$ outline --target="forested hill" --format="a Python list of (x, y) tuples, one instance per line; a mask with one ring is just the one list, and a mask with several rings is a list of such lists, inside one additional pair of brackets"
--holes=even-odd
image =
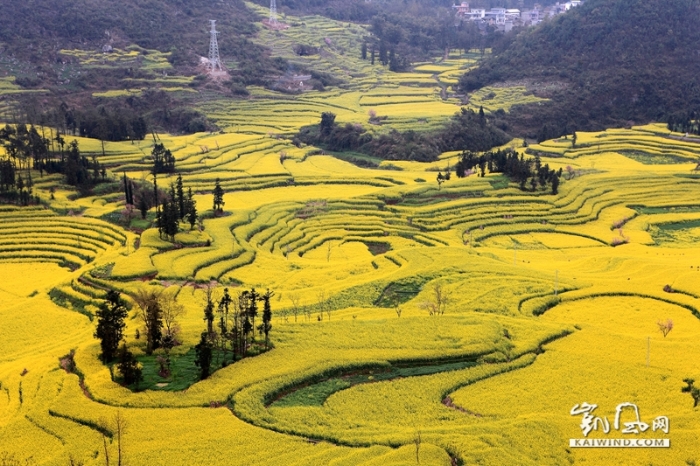
[(499, 82), (523, 80), (536, 92), (553, 99), (549, 104), (515, 108), (511, 116), (515, 128), (533, 134), (547, 124), (548, 137), (554, 137), (566, 129), (586, 129), (663, 119), (674, 112), (700, 109), (700, 34), (700, 0), (589, 0), (584, 4), (533, 29), (511, 37), (511, 42), (477, 69), (465, 74), (460, 80), (460, 87), (466, 92)]
[[(155, 49), (165, 52), (173, 50), (182, 53), (194, 51), (201, 55), (206, 54), (208, 43), (206, 32), (209, 27), (208, 19), (219, 19), (218, 28), (226, 33), (240, 38), (252, 35), (256, 31), (252, 21), (257, 19), (241, 0), (231, 0), (224, 2), (216, 2), (209, 0), (121, 0), (117, 2), (101, 0), (3, 0), (4, 15), (0, 15), (0, 40), (5, 48), (4, 53), (9, 53), (22, 57), (44, 57), (61, 49), (96, 47), (112, 43), (115, 47), (133, 43), (148, 49)], [(222, 54), (236, 54), (237, 45), (227, 41), (222, 44)]]
[(255, 80), (269, 73), (276, 65), (269, 60), (267, 50), (247, 40), (256, 33), (255, 23), (261, 19), (240, 0), (214, 1), (208, 0), (2, 0), (4, 14), (0, 16), (0, 75), (15, 76), (24, 88), (64, 89), (65, 93), (73, 93), (82, 89), (94, 89), (107, 79), (120, 79), (131, 73), (133, 78), (144, 78), (139, 74), (144, 67), (126, 67), (127, 71), (115, 71), (114, 67), (103, 67), (99, 70), (87, 70), (82, 66), (81, 73), (77, 73), (78, 59), (61, 51), (82, 50), (92, 53), (100, 52), (105, 45), (122, 50), (134, 45), (147, 50), (167, 53), (167, 59), (175, 68), (176, 74), (191, 74), (201, 57), (208, 54), (210, 19), (217, 19), (217, 28), (225, 39), (220, 41), (220, 53), (224, 61), (235, 62), (243, 80)]

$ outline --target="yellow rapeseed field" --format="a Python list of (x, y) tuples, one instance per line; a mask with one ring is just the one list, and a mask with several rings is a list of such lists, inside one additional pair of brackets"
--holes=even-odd
[[(689, 465), (700, 463), (700, 410), (689, 393), (681, 392), (687, 378), (700, 381), (700, 175), (695, 171), (700, 145), (670, 137), (663, 124), (579, 134), (530, 146), (550, 168), (564, 171), (559, 193), (522, 191), (498, 174), (451, 179), (439, 187), (435, 172), (456, 164), (458, 153), (447, 153), (434, 163), (396, 162), (369, 169), (292, 144), (292, 136), (301, 126), (317, 122), (322, 111), (334, 111), (339, 122), (367, 124), (370, 108), (386, 118), (386, 125), (369, 131), (433, 127), (460, 109), (440, 96), (440, 87), (477, 60), (476, 53), (422, 64), (415, 72), (396, 74), (344, 52), (358, 49), (366, 30), (360, 26), (314, 17), (296, 18), (282, 17), (293, 26), (277, 33), (262, 28), (257, 41), (277, 44), (275, 56), (290, 56), (293, 43), (332, 44), (322, 56), (309, 57), (346, 79), (348, 86), (294, 96), (254, 88), (250, 100), (207, 101), (200, 108), (220, 124), (224, 132), (159, 137), (175, 156), (186, 188), (192, 188), (203, 221), (193, 229), (183, 223), (173, 244), (145, 222), (129, 232), (116, 223), (124, 208), (124, 195), (111, 193), (78, 198), (57, 176), (35, 177), (35, 191), (50, 208), (0, 206), (0, 460), (39, 465), (106, 465), (105, 450), (114, 464), (117, 453), (116, 418), (126, 422), (121, 447), (127, 465), (499, 465)], [(94, 315), (108, 288), (120, 291), (131, 306), (124, 336), (129, 349), (141, 358), (146, 348), (134, 296), (141, 290), (168, 291), (185, 309), (178, 317), (181, 343), (172, 354), (185, 358), (205, 328), (204, 311), (207, 284), (218, 299), (226, 286), (235, 297), (242, 289), (273, 290), (271, 350), (216, 370), (210, 377), (179, 391), (163, 386), (134, 392), (114, 381), (112, 371), (100, 362)], [(151, 142), (105, 143), (77, 137), (82, 151), (136, 180), (149, 180)], [(671, 448), (570, 448), (569, 440), (584, 438), (581, 415), (570, 412), (584, 403), (595, 405), (592, 439), (669, 439)], [(494, 111), (534, 100), (523, 88), (489, 89), (471, 96), (470, 104)], [(623, 433), (613, 425), (617, 405), (634, 402), (649, 428), (638, 434)], [(217, 178), (225, 190), (223, 215), (214, 215), (211, 191)], [(91, 66), (106, 66), (93, 53), (65, 51)], [(133, 60), (141, 50), (120, 51), (109, 60)], [(657, 416), (668, 416), (669, 432), (651, 427)], [(158, 176), (159, 187), (167, 187), (176, 176)], [(77, 369), (63, 370), (72, 350)], [(671, 321), (674, 328), (664, 336), (658, 326)], [(148, 66), (163, 66), (163, 53)]]

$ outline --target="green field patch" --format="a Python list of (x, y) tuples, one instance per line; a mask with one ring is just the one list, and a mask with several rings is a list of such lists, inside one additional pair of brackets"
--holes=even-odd
[(409, 277), (395, 281), (386, 286), (379, 297), (374, 304), (379, 307), (390, 308), (408, 302), (420, 293), (424, 284), (431, 279), (419, 276)]
[(652, 206), (632, 205), (628, 206), (640, 214), (644, 214), (651, 215), (655, 214), (676, 213), (693, 213), (700, 212), (700, 204), (698, 205), (689, 205), (667, 206)]
[(374, 256), (384, 254), (392, 249), (390, 243), (384, 242), (379, 242), (367, 241), (363, 243), (368, 247), (368, 249)]
[(656, 245), (680, 247), (693, 247), (700, 242), (700, 220), (689, 220), (687, 221), (658, 224), (649, 227), (649, 232)]
[(330, 396), (340, 391), (358, 385), (392, 380), (402, 378), (428, 375), (465, 369), (477, 365), (476, 358), (471, 358), (467, 360), (449, 363), (435, 364), (413, 365), (409, 364), (401, 366), (393, 365), (386, 370), (368, 370), (349, 374), (329, 379), (291, 391), (272, 403), (271, 406), (280, 407), (309, 406), (322, 406)]
[(639, 150), (618, 150), (617, 152), (622, 155), (636, 161), (646, 165), (657, 165), (680, 164), (692, 163), (694, 160), (690, 158), (672, 154), (663, 154), (647, 152)]
[[(157, 391), (182, 391), (200, 381), (199, 368), (195, 365), (196, 353), (195, 348), (191, 348), (184, 353), (178, 354), (176, 349), (170, 354), (170, 374), (164, 377), (159, 374), (161, 365), (158, 361), (158, 357), (165, 358), (160, 350), (153, 354), (137, 356), (137, 360), (142, 366), (143, 381), (136, 386), (128, 387), (134, 391), (152, 390)], [(223, 353), (219, 350), (214, 350), (211, 369), (213, 374), (217, 369), (231, 365), (231, 350), (226, 353), (226, 365), (221, 364), (224, 360)], [(247, 357), (253, 357), (267, 351), (261, 344), (254, 344), (249, 348)]]

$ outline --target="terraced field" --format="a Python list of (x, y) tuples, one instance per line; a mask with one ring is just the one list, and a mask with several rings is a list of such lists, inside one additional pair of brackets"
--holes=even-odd
[[(700, 145), (668, 137), (660, 124), (577, 136), (576, 148), (567, 139), (531, 146), (528, 151), (542, 154), (542, 162), (565, 172), (559, 195), (519, 191), (497, 174), (450, 180), (439, 189), (429, 169), (445, 164), (449, 154), (435, 164), (397, 163), (402, 170), (362, 169), (328, 156), (309, 156), (284, 139), (245, 132), (160, 138), (174, 151), (186, 185), (194, 188), (201, 211), (208, 209), (212, 179), (222, 178), (227, 216), (204, 219), (202, 232), (184, 230), (176, 239), (183, 247), (161, 240), (153, 228), (137, 235), (99, 219), (122, 204), (118, 194), (75, 199), (51, 177), (40, 179), (35, 188), (47, 201), (49, 187), (57, 188), (49, 208), (4, 207), (0, 211), (0, 268), (3, 272), (0, 382), (3, 389), (1, 451), (42, 464), (64, 464), (71, 456), (92, 465), (104, 462), (100, 422), (118, 411), (129, 420), (125, 450), (130, 463), (218, 464), (232, 451), (254, 464), (414, 464), (418, 435), (420, 464), (560, 464), (570, 461), (595, 464), (678, 464), (696, 457), (698, 416), (691, 397), (681, 392), (683, 378), (698, 376), (700, 269), (695, 239), (700, 218), (700, 185), (694, 171)], [(184, 352), (196, 343), (202, 328), (202, 290), (191, 284), (213, 281), (225, 285), (275, 289), (273, 351), (229, 366), (183, 392), (157, 391), (132, 392), (111, 381), (110, 372), (98, 361), (91, 320), (107, 288), (132, 294), (142, 287), (182, 286), (177, 297), (188, 311), (181, 319)], [(581, 437), (578, 421), (568, 410), (584, 401), (599, 404), (602, 415), (626, 400), (639, 404), (643, 417), (666, 415), (672, 419), (670, 450), (567, 450), (568, 439)], [(148, 143), (107, 143), (104, 161), (118, 173), (125, 169), (134, 177), (147, 171)], [(430, 316), (424, 303), (432, 301), (436, 283), (451, 297), (443, 315)], [(83, 378), (57, 370), (57, 359), (72, 349)], [(175, 438), (190, 443), (187, 455), (162, 452)], [(132, 337), (139, 321), (129, 320), (126, 341), (139, 354), (142, 343)], [(675, 328), (665, 339), (656, 328), (657, 320), (672, 318)], [(80, 146), (101, 151), (99, 144), (83, 139)]]
[[(118, 450), (113, 417), (118, 413), (128, 422), (122, 442), (125, 464), (234, 464), (285, 465), (502, 465), (621, 464), (688, 465), (700, 462), (700, 412), (683, 388), (686, 377), (700, 380), (700, 205), (699, 142), (654, 125), (578, 135), (530, 146), (527, 151), (564, 174), (558, 193), (521, 191), (501, 175), (455, 177), (438, 187), (436, 172), (455, 165), (458, 153), (447, 153), (434, 163), (394, 162), (369, 170), (291, 143), (290, 136), (329, 109), (345, 122), (365, 122), (369, 108), (388, 116), (386, 128), (430, 127), (460, 108), (441, 93), (457, 69), (475, 65), (471, 56), (417, 65), (415, 72), (396, 75), (357, 59), (362, 27), (311, 18), (284, 18), (292, 27), (278, 33), (262, 30), (258, 39), (277, 43), (276, 54), (284, 57), (298, 41), (322, 45), (327, 53), (297, 59), (314, 60), (346, 79), (346, 86), (294, 96), (258, 89), (249, 100), (211, 100), (201, 107), (225, 129), (221, 133), (158, 137), (174, 154), (186, 188), (191, 187), (203, 218), (201, 230), (183, 225), (174, 242), (162, 240), (154, 227), (128, 231), (117, 224), (125, 203), (120, 189), (80, 198), (56, 176), (33, 175), (35, 190), (47, 207), (0, 206), (0, 461), (47, 465), (105, 465), (105, 447), (113, 462)], [(179, 319), (182, 342), (172, 353), (183, 357), (198, 341), (203, 327), (205, 283), (236, 292), (252, 287), (273, 290), (272, 350), (227, 366), (183, 391), (160, 387), (135, 393), (113, 381), (111, 371), (99, 361), (94, 316), (108, 289), (120, 290), (129, 301), (140, 290), (173, 287), (186, 311)], [(588, 438), (663, 438), (671, 440), (670, 449), (569, 449), (569, 439), (582, 438), (581, 417), (569, 414), (573, 406), (584, 402), (599, 405), (595, 414), (612, 420), (619, 403), (637, 403), (644, 423), (665, 415), (671, 420), (669, 433), (650, 429), (638, 435), (593, 430)], [(151, 142), (109, 143), (79, 138), (81, 151), (96, 155), (115, 177), (149, 180)], [(497, 90), (469, 97), (490, 112), (530, 99), (523, 89)], [(141, 324), (132, 308), (125, 333), (130, 350), (142, 357), (146, 343), (135, 335)], [(225, 191), (224, 216), (212, 215), (212, 190), (217, 177)], [(77, 372), (61, 370), (58, 360), (74, 349)], [(665, 337), (656, 323), (672, 318), (674, 329)], [(160, 176), (159, 187), (168, 186), (175, 177)], [(436, 307), (436, 290), (445, 299)]]

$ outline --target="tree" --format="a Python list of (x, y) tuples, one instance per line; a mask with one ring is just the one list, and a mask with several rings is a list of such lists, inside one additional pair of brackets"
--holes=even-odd
[(440, 315), (444, 315), (446, 308), (451, 302), (451, 294), (439, 283), (434, 283), (432, 290), (433, 294), (432, 298), (425, 301), (419, 305), (423, 309), (427, 310), (431, 316)]
[(219, 331), (220, 329), (219, 337), (221, 348), (221, 352), (223, 353), (222, 366), (224, 368), (227, 364), (226, 359), (227, 345), (227, 340), (230, 336), (228, 324), (229, 324), (229, 311), (232, 303), (232, 299), (229, 293), (228, 288), (224, 288), (224, 291), (218, 305), (218, 312), (220, 317), (219, 322)]
[(379, 45), (379, 60), (381, 64), (385, 66), (388, 64), (387, 51), (385, 43), (382, 40)]
[(188, 196), (186, 206), (187, 213), (186, 214), (187, 219), (192, 229), (194, 229), (195, 224), (196, 225), (198, 214), (196, 206), (196, 201), (193, 197), (191, 188), (188, 188)]
[(149, 209), (149, 206), (147, 202), (146, 197), (142, 194), (139, 199), (138, 207), (141, 214), (141, 218), (145, 220)]
[(173, 173), (175, 170), (175, 158), (169, 149), (166, 149), (162, 143), (156, 143), (153, 148), (151, 154), (152, 162), (153, 160), (152, 174), (167, 173)]
[(176, 191), (179, 219), (182, 220), (185, 218), (186, 213), (186, 208), (183, 184), (182, 177), (180, 173), (178, 173), (175, 192)]
[(320, 133), (325, 136), (328, 136), (334, 128), (336, 115), (331, 112), (323, 112), (321, 116)]
[(159, 301), (162, 313), (162, 317), (165, 333), (163, 337), (163, 341), (166, 337), (170, 337), (175, 345), (179, 344), (176, 337), (180, 332), (180, 327), (177, 321), (180, 317), (184, 315), (186, 310), (184, 306), (177, 302), (177, 293), (180, 289), (175, 292), (164, 291), (159, 296)]
[(200, 368), (200, 380), (206, 379), (210, 374), (211, 365), (213, 353), (213, 348), (209, 338), (207, 332), (203, 332), (200, 338), (200, 342), (195, 347), (195, 365)]
[(572, 138), (572, 148), (574, 148), (576, 147), (577, 137), (576, 131), (573, 131)]
[(446, 180), (440, 171), (437, 176), (438, 189), (440, 190), (441, 188), (442, 183)]
[(659, 331), (663, 334), (664, 338), (668, 335), (673, 328), (674, 326), (672, 319), (669, 318), (665, 320), (667, 321), (658, 321), (657, 324), (658, 328), (659, 326)]
[(558, 188), (560, 183), (560, 179), (558, 175), (556, 173), (553, 177), (552, 175), (551, 184), (552, 194), (557, 196), (558, 192)]
[(125, 303), (120, 297), (119, 292), (111, 290), (107, 292), (106, 300), (100, 304), (96, 314), (98, 321), (94, 337), (101, 340), (102, 360), (105, 362), (111, 361), (115, 357), (118, 346), (123, 337), (123, 332), (126, 325), (124, 321), (127, 317), (128, 313)]
[(363, 42), (361, 46), (361, 56), (362, 60), (366, 60), (367, 58), (367, 43), (365, 42)]
[(300, 308), (299, 306), (300, 300), (299, 294), (294, 292), (286, 294), (288, 298), (292, 303), (292, 311), (294, 315), (295, 321), (296, 323), (299, 312)]
[[(263, 309), (263, 324), (261, 325), (263, 333), (265, 334), (265, 340), (266, 348), (269, 348), (269, 333), (272, 328), (271, 320), (272, 318), (272, 314), (270, 302), (271, 297), (274, 296), (274, 292), (272, 292), (268, 289), (266, 293), (262, 295), (261, 299), (262, 299), (264, 304)], [(329, 321), (330, 319), (330, 313), (329, 315)]]
[(685, 378), (687, 379), (682, 380), (688, 385), (680, 390), (684, 393), (690, 393), (694, 401), (694, 407), (697, 407), (700, 403), (700, 388), (694, 386), (694, 379), (690, 378)]
[(215, 187), (213, 193), (213, 210), (218, 213), (223, 213), (223, 207), (225, 204), (223, 197), (224, 196), (224, 192), (221, 186), (219, 177), (215, 179)]
[(138, 386), (139, 382), (143, 380), (142, 369), (140, 364), (128, 349), (124, 341), (119, 349), (119, 360), (117, 364), (117, 367), (122, 377), (122, 381), (125, 386), (134, 385)]
[(134, 298), (140, 309), (139, 316), (144, 324), (147, 341), (146, 352), (150, 356), (154, 350), (160, 347), (162, 336), (162, 329), (163, 325), (162, 310), (160, 302), (160, 298), (161, 292), (152, 290), (139, 289)]

